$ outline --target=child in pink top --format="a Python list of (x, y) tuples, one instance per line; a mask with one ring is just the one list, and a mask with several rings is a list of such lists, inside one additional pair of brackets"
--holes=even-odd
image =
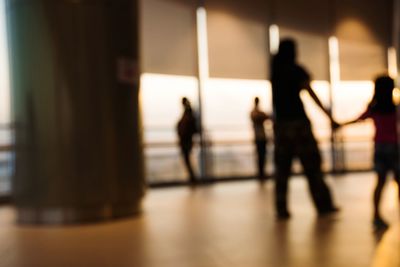
[[(382, 218), (379, 207), (383, 188), (387, 179), (387, 175), (389, 171), (393, 171), (398, 186), (400, 186), (400, 179), (399, 156), (396, 123), (396, 107), (393, 101), (394, 80), (387, 76), (380, 76), (375, 81), (374, 95), (365, 112), (356, 119), (343, 124), (341, 125), (346, 125), (358, 122), (370, 118), (373, 120), (376, 132), (375, 133), (374, 141), (375, 145), (374, 158), (374, 168), (377, 174), (377, 183), (374, 192), (373, 203), (374, 201), (374, 211), (373, 224), (376, 229), (384, 229), (388, 227), (388, 225)], [(400, 197), (400, 188), (399, 190), (399, 199)]]

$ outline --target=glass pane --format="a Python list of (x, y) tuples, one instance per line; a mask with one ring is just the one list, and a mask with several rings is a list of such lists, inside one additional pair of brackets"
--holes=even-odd
[[(176, 126), (182, 112), (182, 106), (181, 101), (182, 97), (186, 97), (190, 100), (195, 111), (197, 111), (198, 87), (197, 79), (193, 77), (150, 74), (143, 74), (141, 80), (141, 99), (143, 115), (146, 168), (147, 181), (151, 183), (162, 182), (168, 182), (185, 181), (187, 178), (187, 174), (180, 156), (180, 152), (177, 139)], [(198, 173), (198, 148), (196, 143), (192, 155), (192, 162), (197, 173)]]
[(245, 79), (266, 79), (268, 72), (268, 67), (269, 58), (268, 49), (267, 1), (252, 1), (252, 5), (245, 1), (217, 0), (206, 1), (205, 6), (207, 10), (207, 18), (209, 52), (210, 72), (210, 77)]
[[(346, 168), (350, 170), (368, 169), (372, 169), (373, 141), (374, 130), (372, 121), (366, 121), (364, 122), (351, 125), (341, 128), (338, 133), (343, 142), (345, 163)], [(369, 81), (364, 82), (341, 82), (333, 92), (334, 106), (334, 117), (340, 122), (352, 120), (358, 117), (366, 108), (373, 95), (373, 83)]]
[(387, 67), (387, 49), (389, 46), (391, 38), (391, 22), (392, 12), (391, 1), (385, 1), (365, 0), (362, 4), (357, 0), (339, 0), (335, 2), (337, 18), (335, 33), (339, 40), (340, 50), (341, 74), (342, 80), (351, 81), (364, 81), (373, 79), (377, 75), (386, 71)]
[(0, 1), (0, 196), (11, 194), (11, 179), (13, 172), (13, 153), (12, 146), (13, 142), (12, 136), (12, 132), (10, 124), (10, 96), (9, 73), (9, 66), (7, 46), (6, 21), (5, 14), (5, 1)]
[(197, 71), (197, 58), (196, 15), (197, 0), (179, 0), (171, 1), (149, 0), (141, 0), (141, 21), (140, 25), (142, 61), (142, 71), (148, 73), (157, 73), (195, 76)]
[[(298, 44), (299, 60), (311, 73), (314, 80), (322, 80), (329, 81), (328, 41), (328, 38), (331, 31), (331, 17), (332, 11), (330, 10), (331, 6), (324, 1), (314, 0), (292, 0), (290, 1), (275, 1), (275, 18), (274, 22), (279, 26), (281, 38), (290, 37), (294, 38)], [(312, 12), (312, 10), (318, 10), (318, 12)]]
[[(250, 112), (253, 107), (254, 97), (259, 96), (261, 109), (269, 113), (272, 111), (271, 100), (271, 92), (269, 82), (262, 80), (215, 79), (210, 79), (206, 85), (206, 89), (203, 93), (204, 105), (204, 121), (207, 137), (210, 141), (211, 145), (212, 160), (211, 173), (216, 177), (233, 177), (254, 176), (256, 172), (252, 127), (250, 119)], [(270, 123), (266, 125), (268, 135), (272, 137), (272, 126)], [(267, 156), (269, 162), (267, 165), (268, 173), (271, 173), (271, 157)]]

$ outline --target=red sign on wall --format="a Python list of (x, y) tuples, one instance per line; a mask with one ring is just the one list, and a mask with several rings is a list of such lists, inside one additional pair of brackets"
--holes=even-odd
[(139, 69), (137, 61), (131, 59), (125, 58), (119, 58), (117, 61), (117, 78), (119, 82), (133, 85), (138, 84), (139, 78)]

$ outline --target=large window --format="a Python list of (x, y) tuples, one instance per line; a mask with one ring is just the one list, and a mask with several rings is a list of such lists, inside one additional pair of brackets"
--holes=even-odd
[[(251, 177), (255, 175), (256, 170), (252, 128), (249, 113), (252, 107), (254, 97), (258, 96), (261, 100), (261, 108), (271, 114), (272, 110), (270, 83), (264, 80), (222, 79), (212, 78), (207, 81), (203, 94), (203, 124), (207, 161), (208, 175), (214, 178)], [(152, 183), (185, 181), (187, 176), (177, 143), (176, 124), (182, 112), (181, 99), (184, 95), (190, 99), (196, 111), (198, 111), (198, 83), (195, 77), (146, 74), (142, 76), (142, 101), (144, 120), (146, 163), (148, 181)], [(347, 170), (367, 170), (372, 168), (373, 134), (373, 127), (371, 122), (367, 121), (362, 123), (345, 127), (337, 132), (337, 147)], [(347, 121), (353, 119), (363, 112), (372, 96), (373, 84), (370, 80), (363, 82), (340, 82), (332, 92), (333, 110), (334, 117), (340, 122)], [(329, 172), (332, 168), (331, 131), (329, 121), (312, 100), (307, 93), (301, 95), (305, 104), (306, 111), (312, 122), (314, 133), (319, 142), (320, 151), (323, 157), (323, 170)], [(315, 81), (311, 84), (324, 105), (330, 107), (330, 84), (325, 81)], [(192, 160), (195, 166), (195, 171), (199, 173), (200, 156), (198, 138), (192, 156)], [(273, 174), (273, 145), (270, 141), (267, 165), (267, 174)], [(272, 123), (266, 123), (266, 129), (271, 141), (273, 137)], [(300, 165), (295, 161), (294, 171), (301, 172)]]
[[(204, 123), (207, 138), (211, 147), (207, 150), (212, 160), (211, 171), (214, 177), (244, 177), (256, 175), (256, 169), (253, 142), (253, 133), (250, 118), (250, 112), (253, 107), (254, 97), (259, 97), (262, 109), (271, 114), (272, 110), (271, 95), (270, 85), (267, 81), (263, 80), (218, 79), (214, 78), (209, 80), (203, 93), (204, 101)], [(267, 133), (271, 139), (272, 135), (271, 123), (266, 124)], [(271, 158), (269, 154), (267, 166), (271, 174)]]
[(0, 1), (0, 196), (9, 194), (11, 190), (11, 178), (13, 170), (12, 139), (12, 133), (10, 117), (10, 94), (9, 75), (8, 62), (7, 39), (6, 29), (5, 8), (5, 1)]
[[(167, 5), (169, 11), (143, 20), (143, 29), (147, 30), (143, 43), (144, 51), (143, 57), (145, 74), (142, 80), (143, 103), (146, 143), (147, 174), (149, 182), (184, 181), (186, 176), (179, 154), (175, 130), (175, 125), (180, 113), (180, 98), (187, 95), (198, 109), (200, 91), (202, 102), (201, 114), (204, 132), (203, 155), (198, 142), (192, 156), (198, 174), (203, 158), (207, 163), (206, 176), (214, 178), (225, 178), (254, 176), (256, 172), (252, 127), (249, 117), (255, 95), (260, 97), (263, 110), (272, 112), (270, 84), (268, 80), (269, 66), (274, 39), (290, 37), (298, 41), (299, 62), (308, 69), (313, 79), (312, 85), (325, 107), (332, 110), (334, 116), (340, 123), (355, 118), (364, 110), (372, 95), (374, 76), (386, 71), (386, 52), (390, 37), (389, 0), (380, 5), (371, 0), (358, 11), (359, 1), (339, 1), (328, 4), (315, 0), (273, 1), (269, 3), (259, 0), (254, 0), (250, 3), (225, 0), (205, 1), (206, 18), (200, 23), (202, 35), (201, 44), (208, 47), (199, 47), (195, 44), (196, 32), (196, 1), (170, 1), (148, 0), (144, 6), (146, 14), (157, 13), (154, 8), (159, 5)], [(328, 171), (342, 167), (348, 170), (371, 170), (373, 127), (370, 121), (346, 127), (336, 132), (333, 146), (330, 122), (305, 92), (302, 97), (323, 157), (323, 170)], [(273, 142), (269, 143), (267, 174), (273, 174)], [(203, 71), (199, 90), (198, 75), (199, 60)], [(272, 124), (267, 122), (266, 129), (272, 141)], [(274, 24), (274, 36), (269, 36), (269, 27)], [(295, 161), (294, 171), (301, 171), (300, 165)], [(166, 34), (168, 38), (164, 38), (162, 43), (154, 42)], [(337, 47), (332, 47), (332, 40), (337, 41)], [(154, 75), (153, 72), (160, 72), (168, 75)], [(375, 6), (380, 10), (379, 14), (374, 13)], [(182, 56), (177, 55), (177, 51), (182, 51)], [(308, 12), (317, 9), (321, 12)], [(185, 76), (172, 76), (176, 74)]]
[[(206, 175), (217, 178), (253, 176), (256, 172), (252, 127), (249, 117), (254, 97), (258, 96), (265, 111), (272, 113), (270, 84), (268, 80), (270, 54), (269, 25), (276, 24), (281, 38), (292, 37), (298, 41), (299, 61), (310, 71), (314, 80), (312, 85), (325, 106), (333, 108), (333, 113), (339, 122), (352, 119), (362, 112), (372, 96), (372, 78), (386, 70), (386, 54), (390, 32), (390, 9), (387, 1), (367, 0), (368, 5), (355, 0), (339, 0), (329, 6), (322, 1), (314, 0), (272, 1), (254, 0), (250, 2), (242, 1), (219, 0), (205, 1), (207, 16), (202, 25), (207, 38), (201, 43), (207, 46), (208, 55), (199, 52), (196, 30), (196, 10), (199, 0), (142, 0), (140, 8), (141, 58), (141, 102), (143, 114), (144, 140), (147, 179), (149, 183), (180, 182), (186, 181), (187, 176), (177, 143), (176, 125), (182, 113), (181, 99), (186, 96), (192, 103), (194, 109), (200, 116), (200, 91), (202, 102), (201, 111), (204, 141), (201, 154), (199, 139), (196, 140), (192, 156), (195, 172), (199, 175), (202, 161), (206, 160)], [(11, 131), (7, 49), (4, 2), (0, 1), (0, 195), (10, 192), (10, 178), (12, 174), (12, 135)], [(370, 121), (340, 129), (336, 135), (344, 166), (348, 170), (371, 169), (373, 127)], [(307, 95), (302, 96), (323, 156), (323, 170), (330, 171), (333, 167), (330, 123)], [(341, 75), (333, 87), (330, 82), (329, 38), (335, 34), (339, 43), (338, 58)], [(207, 75), (199, 84), (199, 55), (207, 58)], [(273, 145), (270, 141), (267, 166), (267, 174), (273, 174)], [(272, 123), (266, 123), (267, 132), (272, 141)], [(302, 171), (295, 163), (294, 171)], [(317, 9), (321, 12), (309, 12)]]
[[(344, 152), (344, 158), (345, 168), (349, 170), (360, 170), (371, 169), (372, 167), (373, 141), (372, 143), (374, 133), (372, 121), (366, 121), (364, 122), (347, 126), (338, 131), (339, 138), (339, 142), (341, 142)], [(338, 121), (348, 121), (357, 118), (366, 108), (373, 95), (373, 83), (370, 81), (359, 82), (341, 82), (333, 92), (334, 114)]]
[[(157, 182), (171, 182), (184, 181), (187, 177), (182, 160), (181, 161), (177, 138), (176, 127), (177, 123), (183, 111), (181, 101), (182, 97), (186, 97), (190, 100), (195, 111), (198, 111), (198, 83), (196, 78), (188, 76), (180, 76), (149, 74), (143, 74), (141, 81), (141, 101), (143, 114), (144, 128), (144, 139), (146, 162), (146, 170), (148, 182), (152, 183)], [(198, 173), (198, 146), (196, 145), (192, 154), (192, 161), (195, 165), (194, 168)]]

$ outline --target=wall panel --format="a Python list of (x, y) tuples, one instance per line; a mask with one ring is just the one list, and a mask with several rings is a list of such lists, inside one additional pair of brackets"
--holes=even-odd
[(250, 1), (226, 0), (214, 0), (207, 1), (205, 6), (208, 13), (208, 30), (210, 73), (210, 77), (229, 78), (256, 79), (267, 79), (269, 61), (268, 52), (268, 28), (267, 21), (268, 7), (266, 1), (256, 0)]
[(197, 53), (196, 24), (196, 0), (179, 1), (159, 0), (141, 0), (141, 43), (142, 65), (142, 71), (149, 73), (157, 73), (179, 75), (188, 75), (192, 76), (197, 75)]

